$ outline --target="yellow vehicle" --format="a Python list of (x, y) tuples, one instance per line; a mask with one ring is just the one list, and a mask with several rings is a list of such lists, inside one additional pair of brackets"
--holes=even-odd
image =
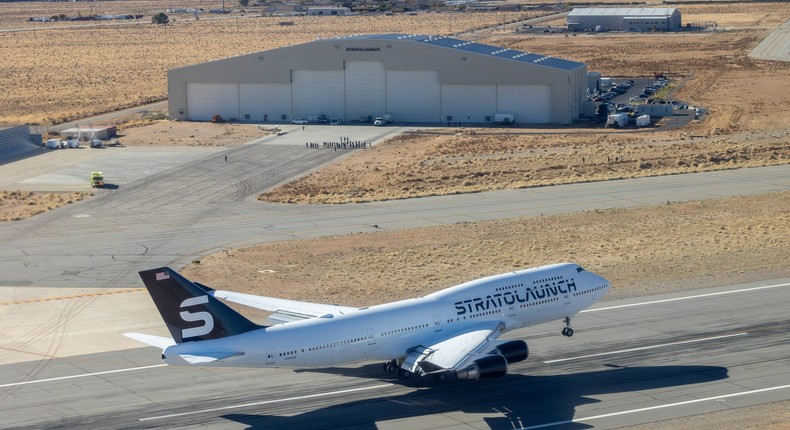
[(90, 178), (90, 182), (92, 187), (103, 187), (104, 185), (103, 174), (101, 173), (103, 172), (95, 171), (91, 173)]

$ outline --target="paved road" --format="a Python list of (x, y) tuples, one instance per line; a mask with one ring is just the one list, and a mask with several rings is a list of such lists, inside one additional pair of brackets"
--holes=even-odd
[[(263, 242), (370, 231), (381, 229), (399, 229), (471, 221), (566, 213), (599, 208), (613, 208), (779, 191), (790, 189), (790, 166), (785, 166), (615, 181), (375, 203), (328, 206), (300, 206), (260, 203), (253, 198), (263, 190), (317, 168), (346, 153), (340, 151), (307, 149), (298, 145), (281, 145), (264, 141), (159, 168), (156, 173), (118, 185), (118, 189), (106, 190), (93, 200), (59, 209), (24, 221), (0, 224), (0, 285), (78, 287), (125, 287), (140, 286), (136, 271), (161, 265), (181, 266), (195, 258), (224, 248)], [(233, 162), (223, 163), (224, 154)]]
[(731, 286), (651, 297), (604, 302), (573, 319), (577, 334), (571, 339), (560, 336), (561, 322), (515, 331), (508, 336), (527, 339), (532, 357), (511, 367), (511, 374), (502, 379), (480, 382), (459, 382), (436, 385), (421, 380), (403, 384), (383, 376), (378, 363), (318, 371), (294, 372), (289, 370), (219, 369), (214, 370), (160, 366), (157, 349), (145, 348), (117, 352), (0, 366), (0, 409), (3, 415), (1, 428), (177, 428), (402, 429), (534, 428), (553, 423), (549, 428), (587, 427), (610, 428), (790, 399), (790, 345), (787, 341), (788, 321), (786, 305), (790, 299), (790, 278), (770, 282)]
[(749, 57), (766, 60), (785, 61), (790, 61), (790, 19), (780, 25), (775, 29), (752, 50), (748, 55)]

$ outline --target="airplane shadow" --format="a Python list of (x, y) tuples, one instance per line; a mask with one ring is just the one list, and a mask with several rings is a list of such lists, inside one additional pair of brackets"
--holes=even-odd
[[(541, 376), (510, 374), (502, 378), (483, 381), (458, 381), (443, 383), (408, 382), (404, 385), (422, 387), (403, 395), (369, 398), (317, 408), (305, 404), (286, 407), (281, 406), (264, 414), (226, 414), (221, 417), (246, 425), (251, 429), (287, 428), (292, 429), (331, 429), (338, 428), (368, 430), (376, 430), (379, 422), (441, 414), (483, 414), (491, 416), (483, 418), (487, 426), (493, 430), (529, 427), (549, 423), (567, 422), (573, 419), (578, 406), (601, 401), (589, 396), (602, 396), (622, 398), (632, 392), (635, 398), (641, 391), (665, 389), (685, 385), (705, 383), (728, 378), (728, 368), (712, 366), (674, 366), (611, 367), (605, 370)], [(380, 364), (356, 369), (335, 369), (338, 374), (355, 377), (369, 377), (374, 368), (381, 374)], [(555, 427), (578, 429), (592, 427), (583, 423), (568, 423)]]

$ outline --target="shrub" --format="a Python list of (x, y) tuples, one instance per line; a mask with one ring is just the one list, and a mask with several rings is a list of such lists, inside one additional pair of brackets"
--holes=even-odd
[(164, 13), (161, 12), (154, 15), (153, 15), (152, 19), (152, 23), (157, 24), (166, 25), (169, 21), (169, 17)]

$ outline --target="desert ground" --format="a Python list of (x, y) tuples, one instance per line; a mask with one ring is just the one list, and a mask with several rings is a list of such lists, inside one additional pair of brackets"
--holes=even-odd
[[(789, 3), (681, 4), (685, 22), (716, 22), (717, 30), (697, 33), (645, 34), (611, 33), (573, 36), (565, 34), (533, 35), (501, 30), (488, 33), (481, 42), (554, 55), (588, 63), (588, 68), (614, 76), (645, 76), (661, 71), (674, 78), (672, 97), (708, 108), (705, 119), (680, 129), (629, 131), (606, 130), (588, 125), (546, 128), (424, 130), (412, 132), (260, 196), (262, 200), (297, 203), (344, 203), (535, 186), (787, 163), (790, 155), (790, 106), (786, 100), (790, 87), (788, 64), (748, 59), (746, 54), (766, 33), (790, 15)], [(288, 17), (295, 25), (279, 26), (280, 17), (260, 17), (260, 10), (223, 17), (174, 16), (177, 22), (164, 27), (142, 22), (121, 25), (114, 22), (68, 23), (27, 23), (27, 16), (55, 15), (62, 3), (25, 3), (26, 10), (12, 4), (1, 4), (0, 27), (4, 41), (0, 48), (20, 61), (4, 64), (7, 90), (0, 97), (1, 111), (15, 122), (32, 121), (52, 122), (165, 97), (165, 71), (169, 68), (338, 34), (337, 25), (352, 19), (358, 32), (457, 33), (552, 12), (508, 13), (428, 13), (415, 16)], [(254, 125), (183, 123), (127, 117), (117, 121), (125, 145), (237, 145), (263, 135)], [(132, 2), (73, 3), (69, 14), (118, 13), (153, 13), (159, 3), (140, 0)], [(13, 213), (4, 220), (25, 217), (17, 209), (23, 205), (31, 215), (74, 199), (55, 194), (36, 202), (27, 194), (22, 205), (3, 198), (0, 211)], [(220, 2), (205, 2), (201, 8), (219, 7)], [(56, 60), (70, 61), (69, 73)], [(161, 55), (150, 55), (153, 45), (162, 49)], [(48, 85), (42, 98), (36, 85)], [(60, 91), (79, 93), (77, 100)], [(190, 5), (173, 3), (170, 8)]]
[[(709, 113), (703, 120), (679, 129), (657, 129), (626, 133), (580, 127), (533, 128), (510, 130), (474, 129), (448, 130), (444, 133), (413, 133), (261, 196), (262, 200), (284, 202), (319, 203), (342, 203), (511, 188), (593, 180), (787, 163), (790, 146), (790, 108), (786, 96), (790, 91), (790, 64), (749, 59), (746, 54), (775, 26), (790, 16), (790, 4), (742, 4), (682, 6), (685, 21), (716, 21), (718, 30), (698, 33), (648, 34), (611, 33), (573, 36), (562, 34), (543, 35), (493, 34), (482, 41), (490, 44), (543, 53), (586, 62), (589, 69), (619, 77), (650, 76), (659, 71), (675, 78), (670, 97), (709, 109)], [(776, 5), (778, 13), (767, 13)]]
[(185, 275), (215, 288), (229, 289), (299, 300), (364, 306), (399, 299), (415, 297), (479, 277), (558, 261), (574, 261), (608, 278), (615, 288), (608, 294), (614, 298), (637, 296), (718, 285), (749, 279), (772, 279), (790, 274), (786, 259), (790, 252), (790, 192), (687, 203), (673, 203), (634, 209), (600, 210), (576, 214), (489, 222), (464, 223), (447, 226), (282, 242), (223, 251), (201, 259), (200, 263), (187, 266)]
[(91, 195), (91, 193), (72, 192), (68, 193), (41, 193), (25, 191), (8, 191), (0, 190), (0, 222), (5, 221), (16, 221), (30, 217), (61, 206), (78, 202)]
[[(172, 68), (329, 37), (347, 35), (352, 27), (352, 33), (405, 33), (448, 34), (531, 17), (538, 13), (428, 13), (412, 16), (397, 14), (392, 16), (320, 17), (297, 16), (281, 17), (262, 16), (258, 10), (224, 16), (205, 13), (197, 21), (191, 14), (171, 14), (172, 22), (166, 26), (151, 24), (151, 14), (169, 8), (180, 7), (221, 8), (221, 1), (163, 3), (151, 0), (139, 0), (128, 2), (105, 1), (72, 3), (25, 2), (0, 4), (0, 46), (0, 55), (15, 61), (4, 61), (0, 66), (0, 84), (5, 90), (0, 96), (0, 123), (29, 123), (47, 125), (167, 98), (166, 71)], [(132, 22), (104, 21), (41, 23), (26, 22), (30, 16), (49, 16), (67, 12), (68, 16), (114, 13), (145, 13), (147, 18)], [(279, 25), (289, 21), (294, 25)]]
[[(260, 199), (301, 204), (343, 203), (664, 174), (787, 163), (790, 152), (790, 65), (749, 59), (745, 55), (770, 30), (790, 15), (790, 3), (678, 3), (686, 22), (716, 22), (718, 30), (687, 34), (654, 34), (532, 35), (503, 30), (488, 31), (477, 41), (586, 62), (589, 69), (616, 77), (649, 76), (656, 72), (666, 72), (677, 84), (671, 97), (709, 109), (706, 119), (681, 129), (622, 132), (587, 126), (541, 128), (424, 130), (411, 132), (264, 195)], [(480, 276), (557, 261), (574, 261), (613, 281), (612, 297), (631, 297), (747, 281), (790, 276), (790, 191), (775, 194), (531, 218), (283, 242), (221, 251), (185, 268), (186, 276), (215, 287), (293, 299), (361, 306), (420, 295)], [(167, 26), (150, 25), (150, 14), (161, 9), (160, 2), (137, 0), (126, 2), (55, 3), (51, 2), (0, 3), (0, 55), (15, 60), (0, 63), (0, 123), (34, 123), (47, 125), (165, 98), (167, 69), (346, 33), (351, 22), (356, 33), (387, 33), (455, 34), (548, 13), (428, 13), (415, 16), (311, 17), (262, 17), (254, 10), (225, 17), (170, 15), (175, 22)], [(121, 122), (122, 141), (128, 145), (237, 145), (261, 135), (254, 125), (181, 123), (124, 118)], [(767, 405), (661, 423), (666, 427), (718, 428), (723, 427), (787, 428), (788, 415), (780, 405)], [(9, 190), (0, 194), (0, 219), (18, 219), (90, 196), (75, 194), (32, 194)], [(146, 13), (141, 22), (27, 23), (28, 16), (52, 16), (67, 10), (68, 15), (103, 13)], [(200, 1), (205, 9), (220, 7), (221, 1)], [(194, 3), (173, 1), (166, 7), (194, 7)], [(564, 25), (564, 19), (547, 25)]]

